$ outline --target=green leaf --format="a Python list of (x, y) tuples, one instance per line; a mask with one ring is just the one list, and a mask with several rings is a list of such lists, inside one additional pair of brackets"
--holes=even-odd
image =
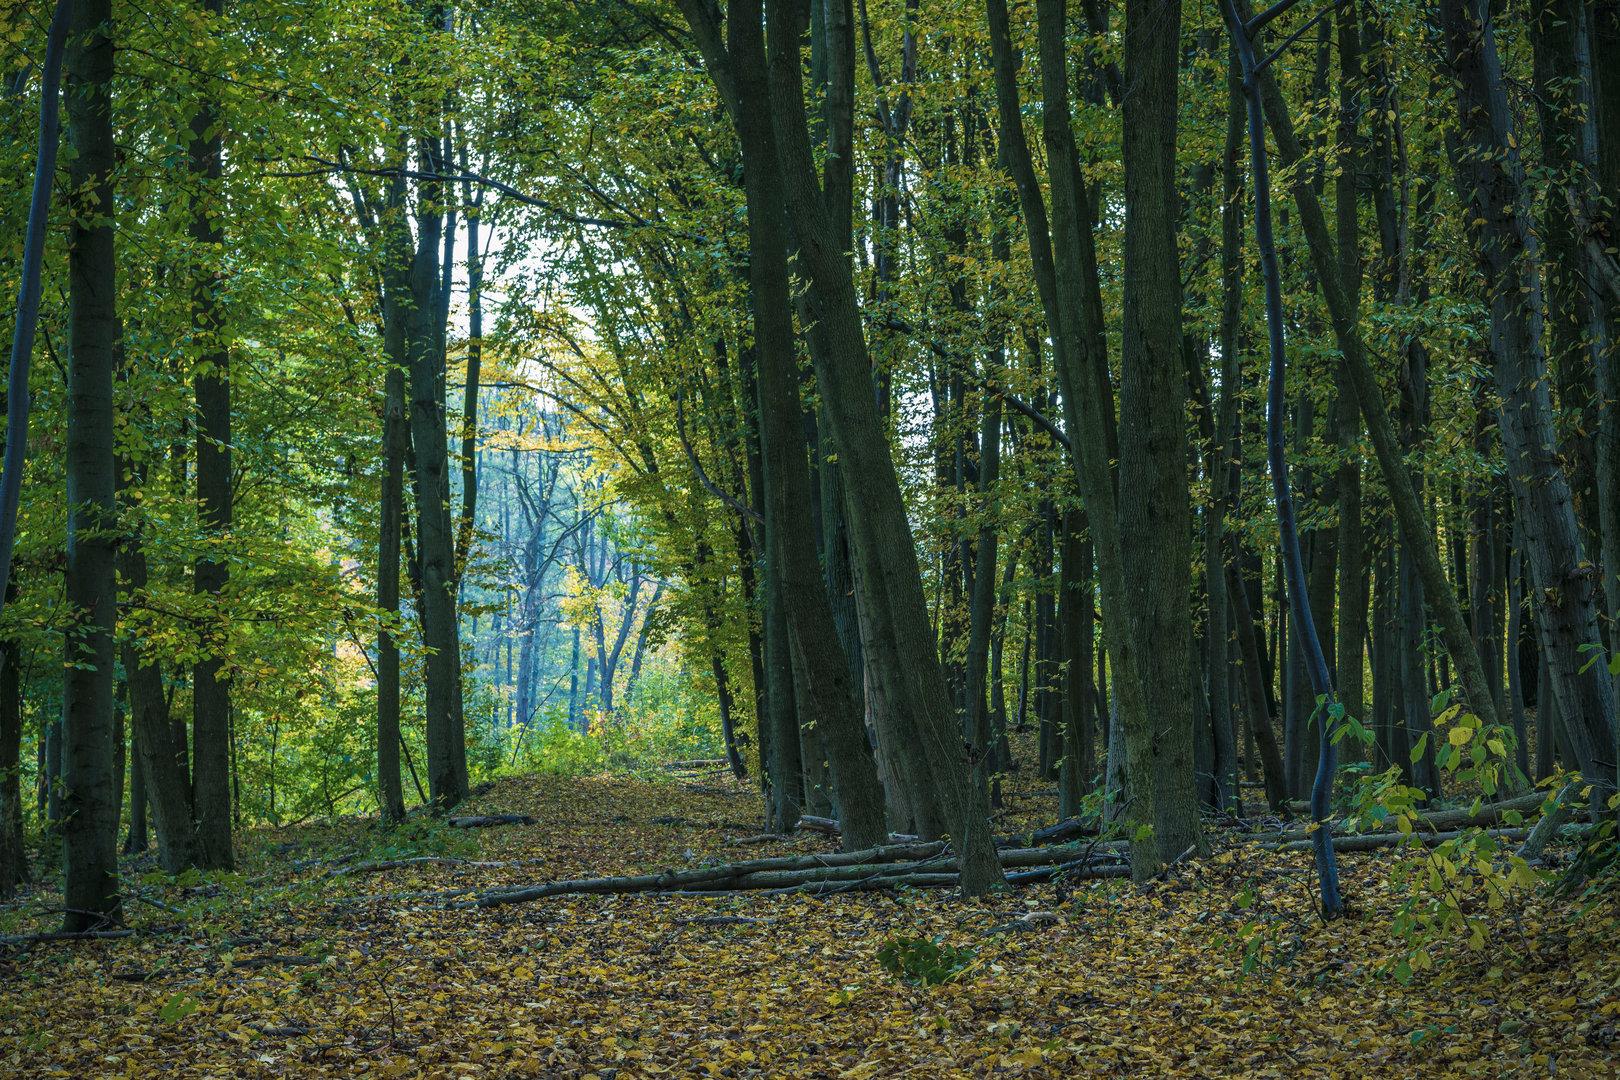
[(165, 1023), (174, 1024), (198, 1010), (199, 1002), (186, 993), (175, 993), (160, 1007), (159, 1016)]

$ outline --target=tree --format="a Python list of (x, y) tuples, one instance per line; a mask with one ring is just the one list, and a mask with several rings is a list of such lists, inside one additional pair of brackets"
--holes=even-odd
[(75, 8), (67, 57), (67, 122), (73, 156), (68, 187), (76, 196), (70, 233), (69, 386), (67, 448), (67, 523), (66, 598), (73, 616), (66, 635), (62, 706), (64, 749), (63, 781), (64, 929), (71, 932), (97, 929), (120, 919), (116, 840), (119, 808), (113, 797), (115, 565), (116, 533), (113, 384), (119, 346), (113, 215), (114, 142), (112, 118), (113, 38), (108, 0), (80, 0)]

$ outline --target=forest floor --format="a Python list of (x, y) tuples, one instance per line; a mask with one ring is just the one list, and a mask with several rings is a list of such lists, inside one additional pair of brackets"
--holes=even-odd
[[(252, 833), (237, 874), (171, 884), (144, 862), (129, 868), (144, 898), (128, 904), (135, 935), (117, 940), (0, 946), (0, 1074), (36, 1077), (150, 1076), (709, 1077), (1059, 1076), (1596, 1077), (1620, 1074), (1620, 953), (1614, 917), (1542, 898), (1501, 916), (1485, 950), (1456, 947), (1405, 986), (1380, 969), (1404, 948), (1390, 933), (1389, 915), (1401, 901), (1382, 854), (1343, 857), (1353, 917), (1325, 926), (1313, 915), (1309, 855), (1228, 848), (1142, 888), (1123, 880), (1033, 886), (972, 903), (938, 890), (808, 896), (574, 896), (474, 911), (445, 907), (446, 892), (833, 848), (827, 837), (728, 844), (758, 831), (756, 793), (727, 779), (694, 782), (533, 777), (502, 781), (474, 800), (479, 811), (532, 814), (536, 824), (462, 830), (415, 823), (389, 835), (360, 820)], [(883, 968), (876, 954), (893, 937), (938, 938), (976, 953), (966, 972), (941, 986), (909, 986)], [(1054, 801), (1025, 780), (1009, 801), (1009, 828), (1049, 823)], [(41, 893), (2, 914), (7, 932), (51, 929), (53, 896)], [(1018, 931), (991, 932), (1032, 910), (1054, 914)], [(427, 857), (449, 860), (373, 869), (375, 862)]]

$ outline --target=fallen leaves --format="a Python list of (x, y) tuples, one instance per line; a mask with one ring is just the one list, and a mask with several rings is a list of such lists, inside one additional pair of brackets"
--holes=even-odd
[[(242, 875), (156, 893), (187, 916), (177, 934), (33, 947), (0, 955), (0, 1072), (33, 1076), (132, 1076), (629, 1077), (1148, 1076), (1612, 1076), (1620, 971), (1611, 916), (1599, 910), (1578, 921), (1551, 901), (1536, 900), (1478, 954), (1458, 948), (1404, 987), (1375, 969), (1398, 950), (1386, 917), (1397, 903), (1377, 854), (1345, 856), (1353, 916), (1325, 927), (1310, 915), (1308, 859), (1295, 853), (1228, 848), (1142, 889), (1120, 880), (1032, 886), (970, 904), (937, 890), (807, 896), (561, 896), (513, 907), (448, 911), (427, 899), (449, 890), (700, 865), (736, 857), (726, 837), (750, 832), (757, 796), (741, 785), (716, 794), (651, 781), (524, 778), (501, 783), (480, 802), (537, 822), (479, 829), (380, 858), (369, 826), (355, 821), (255, 837)], [(971, 970), (933, 986), (912, 986), (884, 970), (878, 953), (899, 938), (972, 952)], [(1236, 931), (1264, 911), (1287, 912), (1267, 962), (1245, 977)], [(760, 842), (768, 855), (829, 852), (827, 836)], [(1052, 808), (1019, 802), (1029, 826)]]

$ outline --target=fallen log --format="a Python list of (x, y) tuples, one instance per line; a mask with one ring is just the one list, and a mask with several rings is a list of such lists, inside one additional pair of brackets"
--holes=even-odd
[[(1413, 821), (1414, 831), (1446, 832), (1473, 827), (1497, 825), (1510, 812), (1525, 813), (1539, 808), (1545, 802), (1545, 794), (1537, 792), (1483, 805), (1476, 810), (1470, 807), (1443, 810), (1416, 815)], [(1264, 833), (1251, 834), (1246, 839), (1268, 845), (1277, 842), (1308, 841), (1309, 832), (1302, 828), (1293, 828)], [(1338, 837), (1349, 836), (1402, 836), (1391, 828), (1368, 833), (1340, 833)]]
[(44, 943), (120, 939), (134, 936), (136, 932), (133, 928), (79, 931), (54, 931), (23, 935), (0, 935), (0, 945), (26, 945)]
[(1500, 821), (1509, 812), (1523, 813), (1537, 809), (1546, 801), (1546, 793), (1538, 791), (1480, 806), (1477, 811), (1470, 807), (1432, 812), (1418, 816), (1418, 823), (1423, 827), (1441, 831), (1466, 827), (1492, 825)]
[(503, 861), (484, 861), (452, 857), (430, 856), (420, 856), (369, 862), (337, 867), (328, 872), (327, 877), (337, 877), (423, 866), (450, 866), (480, 869), (497, 869), (523, 865), (530, 865), (541, 860)]
[(577, 879), (493, 891), (480, 895), (477, 906), (492, 906), (533, 900), (555, 895), (673, 891), (698, 886), (722, 887), (719, 883), (736, 880), (751, 874), (782, 870), (808, 870), (873, 863), (918, 862), (936, 857), (947, 849), (943, 841), (914, 844), (886, 845), (853, 852), (776, 857), (639, 875)]
[[(1434, 846), (1469, 835), (1470, 829), (1458, 829), (1434, 832), (1351, 834), (1333, 836), (1333, 846), (1336, 851), (1347, 852), (1369, 851), (1408, 843)], [(1304, 839), (1280, 841), (1260, 844), (1264, 849), (1278, 851), (1302, 851), (1311, 849), (1313, 841)], [(1510, 840), (1522, 840), (1530, 834), (1529, 828), (1485, 829), (1488, 835)]]
[(1099, 834), (1100, 826), (1095, 820), (1073, 817), (1026, 833), (1010, 834), (996, 838), (997, 846), (1035, 846), (1060, 842), (1083, 836), (1094, 836)]
[(695, 759), (667, 762), (662, 764), (662, 769), (671, 770), (705, 769), (719, 767), (729, 767), (726, 758), (716, 758), (714, 759)]
[[(897, 886), (938, 887), (956, 884), (958, 869), (955, 857), (942, 841), (885, 845), (856, 852), (779, 857), (638, 875), (575, 879), (480, 893), (468, 906), (492, 907), (562, 895), (650, 893), (813, 892), (824, 886), (831, 891)], [(1060, 872), (1076, 876), (1117, 876), (1123, 868), (1119, 843), (1092, 843), (1003, 850), (999, 856), (1005, 868), (1046, 867), (1046, 874), (1025, 877), (1020, 880), (1044, 880)]]
[(537, 819), (527, 814), (490, 814), (486, 815), (474, 815), (452, 816), (447, 819), (447, 824), (454, 828), (474, 828), (510, 825), (532, 825), (537, 823)]
[[(1099, 829), (1097, 822), (1077, 817), (1073, 817), (1032, 831), (997, 836), (995, 842), (998, 847), (1027, 847), (1060, 842), (1083, 836), (1098, 835)], [(802, 815), (798, 827), (804, 831), (816, 832), (835, 837), (841, 835), (841, 826), (837, 819), (811, 815)], [(890, 834), (890, 842), (903, 842), (917, 838), (907, 834)]]

